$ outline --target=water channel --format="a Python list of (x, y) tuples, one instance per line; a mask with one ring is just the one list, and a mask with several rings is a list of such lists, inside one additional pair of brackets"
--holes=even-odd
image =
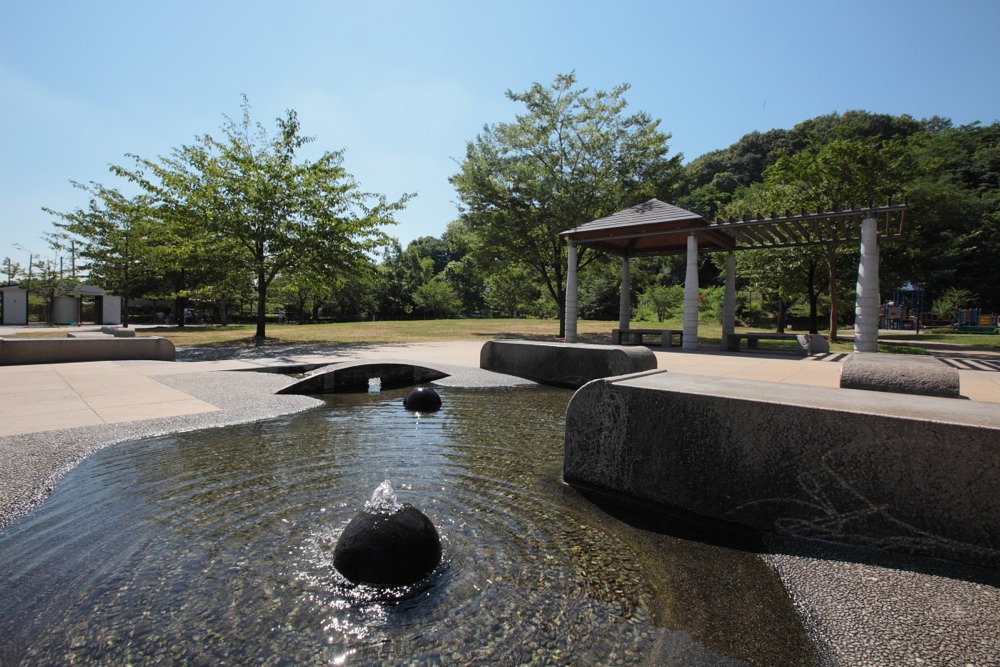
[[(441, 387), (442, 409), (426, 415), (402, 409), (404, 390), (327, 397), (323, 407), (268, 421), (121, 443), (94, 454), (64, 478), (44, 505), (0, 532), (0, 665), (89, 664), (296, 664), (809, 665), (814, 659), (800, 622), (776, 577), (751, 552), (679, 537), (605, 510), (561, 482), (563, 418), (572, 391), (540, 387), (481, 390)], [(400, 501), (416, 505), (434, 521), (443, 541), (444, 561), (431, 576), (413, 587), (388, 590), (350, 584), (333, 567), (333, 549), (340, 532), (385, 478), (391, 480)]]

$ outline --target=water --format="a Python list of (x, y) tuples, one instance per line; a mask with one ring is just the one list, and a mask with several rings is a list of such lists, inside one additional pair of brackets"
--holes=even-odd
[[(403, 410), (404, 390), (331, 397), (323, 408), (265, 422), (147, 439), (106, 448), (73, 470), (40, 508), (0, 533), (0, 665), (87, 664), (438, 664), (669, 665), (810, 664), (811, 654), (795, 614), (773, 575), (752, 555), (634, 527), (605, 513), (560, 482), (564, 411), (572, 392), (540, 388), (499, 390), (441, 389), (443, 409), (430, 415)], [(397, 498), (426, 512), (441, 533), (444, 557), (434, 575), (412, 587), (388, 591), (349, 583), (332, 566), (337, 536), (366, 502), (392, 502), (376, 487), (390, 479)]]

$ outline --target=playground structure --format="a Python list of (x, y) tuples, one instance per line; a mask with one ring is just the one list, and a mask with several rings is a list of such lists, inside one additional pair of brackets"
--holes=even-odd
[(919, 333), (924, 324), (924, 303), (925, 289), (908, 282), (896, 290), (892, 300), (885, 303), (880, 309), (882, 329), (902, 330), (907, 329), (914, 330)]

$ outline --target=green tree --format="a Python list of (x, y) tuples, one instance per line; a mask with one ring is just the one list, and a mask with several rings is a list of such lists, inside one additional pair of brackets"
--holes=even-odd
[(147, 195), (127, 197), (115, 189), (96, 183), (86, 185), (73, 182), (74, 186), (83, 189), (91, 195), (88, 206), (68, 212), (60, 212), (47, 208), (42, 209), (62, 220), (53, 224), (63, 232), (52, 235), (53, 242), (62, 249), (71, 241), (86, 265), (80, 267), (89, 271), (90, 281), (106, 289), (120, 294), (125, 305), (122, 324), (127, 327), (130, 321), (128, 304), (138, 283), (149, 280), (156, 270), (155, 254), (157, 227), (154, 221), (154, 201)]
[[(765, 171), (764, 185), (768, 190), (766, 197), (776, 210), (835, 210), (883, 204), (892, 199), (899, 201), (904, 198), (905, 188), (914, 173), (911, 155), (905, 143), (895, 139), (885, 140), (873, 137), (861, 139), (835, 139), (823, 144), (813, 144), (795, 155), (783, 157)], [(827, 289), (830, 302), (830, 341), (837, 341), (839, 292), (838, 283), (838, 246), (832, 242), (823, 245), (827, 269)], [(857, 250), (851, 247), (852, 257)], [(814, 252), (807, 248), (804, 253)]]
[[(656, 196), (668, 197), (680, 174), (680, 156), (667, 158), (669, 134), (659, 131), (659, 122), (643, 112), (626, 115), (628, 84), (621, 85), (608, 92), (575, 88), (576, 78), (573, 73), (558, 76), (549, 88), (536, 83), (524, 93), (506, 92), (509, 100), (525, 105), (526, 111), (513, 122), (488, 126), (468, 145), (459, 172), (450, 178), (460, 197), (463, 221), (482, 238), (482, 247), (500, 262), (528, 267), (559, 307), (560, 336), (565, 334), (566, 247), (559, 233)], [(579, 266), (586, 264), (588, 252), (578, 254)]]
[(298, 152), (313, 139), (302, 135), (296, 111), (290, 110), (277, 119), (277, 132), (271, 137), (261, 125), (251, 121), (249, 104), (244, 97), (242, 121), (225, 120), (221, 141), (204, 134), (196, 144), (175, 149), (169, 157), (153, 161), (135, 157), (137, 169), (116, 168), (117, 173), (138, 183), (163, 202), (170, 213), (202, 226), (210, 238), (233, 240), (245, 266), (251, 271), (257, 296), (255, 336), (259, 343), (264, 340), (267, 290), (276, 276), (306, 269), (341, 276), (367, 261), (367, 254), (388, 241), (381, 227), (394, 223), (393, 213), (403, 208), (410, 194), (393, 203), (384, 196), (362, 192), (352, 176), (343, 167), (343, 151), (324, 152), (315, 162), (299, 158)]
[(456, 317), (461, 309), (461, 301), (455, 291), (442, 276), (437, 276), (419, 287), (414, 297), (415, 304), (423, 316), (429, 319), (437, 319)]
[(656, 314), (658, 322), (662, 322), (673, 317), (683, 307), (683, 287), (679, 285), (666, 286), (660, 285), (652, 285), (644, 292), (642, 302)]

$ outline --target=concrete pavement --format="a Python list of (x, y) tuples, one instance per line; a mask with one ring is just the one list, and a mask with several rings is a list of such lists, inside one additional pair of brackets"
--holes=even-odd
[[(0, 367), (0, 403), (4, 408), (0, 423), (0, 436), (12, 435), (202, 413), (219, 409), (210, 402), (199, 400), (158, 380), (166, 375), (235, 370), (258, 370), (263, 366), (340, 363), (345, 361), (398, 359), (429, 366), (444, 364), (478, 368), (482, 341), (453, 341), (421, 344), (336, 347), (293, 346), (288, 348), (250, 348), (235, 350), (178, 350), (178, 362), (95, 362)], [(844, 354), (832, 354), (803, 358), (774, 353), (721, 353), (703, 349), (698, 352), (655, 351), (659, 368), (670, 372), (814, 386), (838, 387)], [(961, 393), (966, 399), (1000, 404), (1000, 354), (983, 353), (974, 355), (944, 349), (935, 355), (959, 369)]]

